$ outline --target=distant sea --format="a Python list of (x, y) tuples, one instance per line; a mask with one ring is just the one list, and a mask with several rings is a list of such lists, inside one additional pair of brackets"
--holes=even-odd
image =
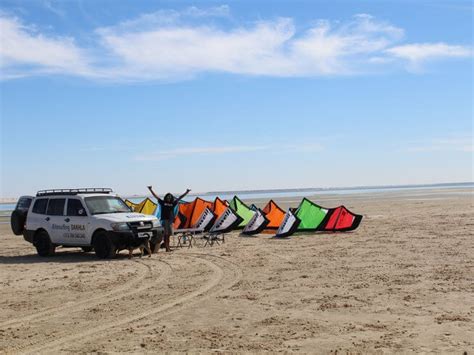
[[(228, 191), (208, 193), (199, 195), (198, 196), (208, 200), (212, 200), (218, 196), (222, 199), (230, 199), (237, 195), (243, 199), (263, 199), (293, 197), (299, 197), (319, 195), (345, 195), (371, 193), (412, 190), (447, 189), (463, 188), (466, 189), (470, 188), (474, 189), (474, 182), (470, 182), (466, 183), (437, 184), (425, 185), (414, 185), (392, 186), (380, 186), (333, 188), (321, 188), (274, 190), (246, 191)], [(191, 196), (188, 198), (192, 199), (197, 196)]]
[[(371, 193), (405, 191), (409, 190), (430, 189), (454, 189), (459, 188), (470, 189), (474, 189), (474, 182), (467, 182), (465, 183), (451, 183), (441, 184), (419, 185), (382, 186), (357, 187), (335, 188), (316, 188), (294, 189), (265, 190), (243, 191), (220, 191), (204, 193), (194, 195), (190, 195), (184, 200), (192, 200), (196, 197), (200, 197), (207, 200), (212, 200), (217, 196), (223, 199), (231, 199), (235, 194), (244, 199), (268, 199), (273, 198), (275, 199), (289, 197), (297, 197), (334, 194), (343, 195)], [(15, 204), (7, 203), (9, 204), (0, 204), (0, 216), (9, 216), (11, 212), (15, 207)], [(141, 202), (146, 196), (123, 196), (134, 202)]]

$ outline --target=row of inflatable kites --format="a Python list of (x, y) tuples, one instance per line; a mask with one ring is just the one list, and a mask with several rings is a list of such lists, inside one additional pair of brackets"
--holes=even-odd
[[(271, 199), (262, 210), (254, 205), (248, 206), (236, 196), (230, 202), (217, 198), (212, 202), (197, 198), (191, 202), (181, 201), (176, 207), (175, 213), (176, 217), (173, 226), (175, 230), (192, 229), (197, 229), (211, 233), (226, 233), (236, 229), (242, 229), (242, 235), (252, 235), (262, 233), (270, 233), (277, 237), (287, 237), (299, 231), (312, 232), (316, 231), (325, 232), (343, 232), (355, 230), (359, 225), (362, 219), (362, 215), (356, 215), (343, 206), (339, 206), (335, 208), (324, 208), (305, 198), (301, 202), (297, 208), (291, 208), (286, 212), (282, 209)], [(128, 200), (124, 201), (133, 211), (142, 213), (155, 215), (160, 218), (161, 210), (151, 199), (147, 198), (139, 203), (134, 203)]]

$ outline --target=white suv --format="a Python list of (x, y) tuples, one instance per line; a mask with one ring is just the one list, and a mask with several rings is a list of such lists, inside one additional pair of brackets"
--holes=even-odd
[(11, 217), (11, 224), (13, 232), (17, 235), (23, 235), (25, 240), (33, 244), (40, 256), (48, 256), (54, 254), (56, 246), (71, 247), (80, 247), (86, 252), (94, 250), (98, 258), (110, 258), (114, 256), (117, 250), (126, 249), (136, 244), (140, 238), (149, 238), (153, 248), (156, 244), (161, 242), (162, 228), (158, 219), (154, 216), (132, 212), (121, 198), (112, 194), (112, 189), (96, 188), (81, 189), (42, 190), (37, 193), (36, 197), (24, 196), (19, 199), (17, 206)]

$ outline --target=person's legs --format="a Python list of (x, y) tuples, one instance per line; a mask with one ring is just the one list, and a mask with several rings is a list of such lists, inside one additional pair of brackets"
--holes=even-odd
[(166, 252), (170, 252), (171, 251), (170, 248), (170, 237), (166, 232), (164, 236), (164, 241)]
[(172, 234), (172, 225), (170, 220), (163, 220), (164, 236), (164, 240), (166, 252), (170, 252), (171, 251), (170, 246), (170, 238)]

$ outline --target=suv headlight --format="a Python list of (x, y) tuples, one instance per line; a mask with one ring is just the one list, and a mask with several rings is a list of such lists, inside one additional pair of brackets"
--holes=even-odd
[(125, 231), (130, 230), (130, 229), (127, 223), (123, 222), (119, 222), (121, 223), (111, 223), (111, 227), (113, 231)]
[(158, 220), (154, 220), (153, 223), (153, 228), (157, 228), (161, 227), (161, 224), (159, 220), (157, 219)]

